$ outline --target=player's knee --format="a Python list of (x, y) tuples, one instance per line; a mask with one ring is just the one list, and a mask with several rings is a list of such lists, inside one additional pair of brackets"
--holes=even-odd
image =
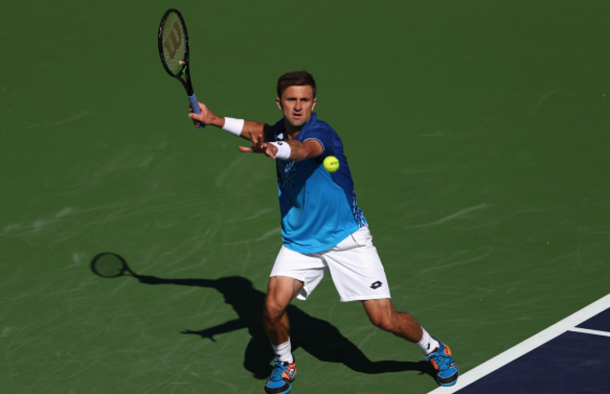
[(265, 302), (264, 309), (264, 317), (268, 320), (279, 320), (285, 311), (285, 307), (284, 307), (276, 300), (270, 297), (267, 297)]
[(387, 331), (391, 331), (392, 326), (393, 322), (392, 315), (389, 313), (383, 313), (386, 311), (376, 311), (374, 312), (369, 312), (368, 316), (373, 325), (383, 330)]
[(389, 300), (381, 299), (383, 300), (374, 300), (365, 303), (365, 309), (368, 316), (373, 325), (385, 331), (394, 332), (396, 321), (396, 312)]
[(392, 332), (393, 330), (393, 320), (391, 316), (385, 315), (376, 315), (370, 317), (372, 323), (377, 327), (385, 331), (389, 331)]

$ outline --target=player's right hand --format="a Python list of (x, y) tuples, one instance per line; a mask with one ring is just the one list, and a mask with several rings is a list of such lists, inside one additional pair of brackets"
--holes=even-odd
[(214, 119), (217, 118), (207, 107), (204, 103), (198, 102), (201, 112), (200, 114), (195, 114), (190, 107), (190, 112), (188, 116), (193, 120), (193, 124), (198, 127), (202, 125), (208, 125), (213, 124)]

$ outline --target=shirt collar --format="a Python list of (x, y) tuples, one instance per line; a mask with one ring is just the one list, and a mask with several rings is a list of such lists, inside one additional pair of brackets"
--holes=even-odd
[(305, 124), (301, 130), (301, 132), (311, 127), (316, 123), (317, 119), (317, 114), (314, 112), (312, 112), (311, 116), (307, 123)]

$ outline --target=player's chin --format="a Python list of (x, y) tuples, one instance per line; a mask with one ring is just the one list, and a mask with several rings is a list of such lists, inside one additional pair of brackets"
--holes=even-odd
[(293, 127), (302, 127), (306, 122), (304, 117), (296, 117), (292, 116), (290, 124), (291, 123)]

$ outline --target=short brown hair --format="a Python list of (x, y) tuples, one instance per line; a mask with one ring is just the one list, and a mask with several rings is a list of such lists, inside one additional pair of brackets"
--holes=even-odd
[(277, 85), (277, 93), (279, 98), (281, 99), (282, 95), (287, 88), (291, 86), (311, 86), (313, 91), (313, 96), (315, 99), (316, 93), (316, 84), (314, 79), (312, 75), (304, 70), (302, 71), (289, 72), (282, 75), (279, 79)]

